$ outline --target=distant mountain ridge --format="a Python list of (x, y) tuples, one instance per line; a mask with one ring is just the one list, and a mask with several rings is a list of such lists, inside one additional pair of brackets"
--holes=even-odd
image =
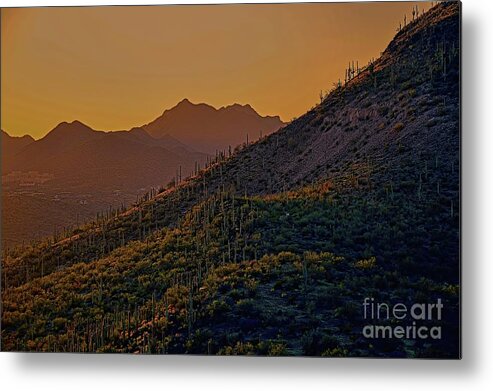
[[(2, 146), (6, 148), (8, 147), (15, 148), (21, 148), (36, 140), (34, 140), (30, 135), (19, 136), (21, 137), (13, 136), (9, 135), (6, 131), (2, 130), (1, 129), (2, 138), (2, 142), (3, 142)], [(13, 150), (11, 149), (7, 149), (6, 152), (13, 152)], [(12, 145), (15, 144), (17, 145)]]
[(22, 149), (35, 141), (31, 136), (27, 135), (20, 137), (15, 137), (11, 136), (3, 130), (1, 132), (1, 143), (2, 163), (2, 167), (8, 166), (13, 156), (18, 153)]
[[(191, 154), (199, 164), (206, 160), (206, 154), (214, 155), (217, 151), (235, 147), (248, 139), (252, 141), (277, 130), (284, 125), (279, 116), (261, 116), (249, 105), (234, 104), (217, 109), (205, 103), (195, 104), (185, 98), (172, 108), (165, 110), (161, 116), (143, 126), (121, 131), (103, 131), (95, 130), (78, 120), (60, 123), (39, 140), (35, 140), (30, 136), (12, 137), (2, 130), (2, 147), (3, 165), (2, 172), (17, 171), (59, 171), (66, 168), (64, 161), (70, 157), (63, 155), (74, 153), (85, 144), (110, 139), (116, 142), (134, 142), (139, 149), (144, 146), (164, 148), (166, 153), (182, 155)], [(177, 167), (182, 164), (177, 161)]]
[[(108, 131), (96, 130), (78, 120), (60, 123), (38, 141), (29, 136), (12, 137), (2, 130), (2, 183), (6, 184), (3, 193), (15, 218), (2, 221), (4, 243), (16, 243), (50, 234), (56, 225), (65, 226), (79, 216), (91, 217), (109, 205), (118, 206), (132, 201), (144, 192), (154, 188), (163, 188), (195, 173), (205, 166), (215, 152), (227, 144), (221, 144), (207, 133), (216, 128), (218, 121), (208, 127), (194, 127), (200, 139), (192, 145), (182, 140), (179, 129), (188, 128), (187, 123), (196, 123), (195, 118), (198, 112), (206, 112), (205, 116), (201, 114), (199, 123), (206, 124), (207, 118), (221, 116), (220, 126), (232, 134), (224, 140), (234, 148), (236, 144), (245, 141), (240, 134), (234, 124), (237, 119), (251, 118), (248, 123), (251, 140), (276, 128), (271, 126), (272, 118), (261, 118), (251, 106), (235, 104), (217, 110), (207, 104), (195, 105), (185, 100), (174, 108), (165, 111), (167, 124), (170, 115), (174, 118), (173, 129), (163, 128), (151, 135), (142, 127), (135, 127), (128, 130)], [(59, 207), (60, 193), (71, 206)], [(175, 109), (181, 113), (177, 118)], [(33, 219), (37, 225), (33, 226)]]
[(230, 147), (234, 147), (246, 141), (247, 137), (251, 140), (258, 139), (262, 133), (263, 136), (273, 133), (285, 125), (278, 116), (261, 116), (249, 105), (234, 104), (217, 109), (205, 103), (196, 104), (187, 99), (183, 99), (174, 107), (164, 111), (162, 115), (151, 122), (142, 126), (149, 134), (155, 137), (161, 137), (168, 134), (197, 149), (214, 155), (217, 150), (226, 150)]
[(82, 186), (86, 187), (97, 186), (97, 182), (103, 182), (104, 186), (129, 187), (136, 188), (165, 183), (172, 178), (180, 166), (188, 175), (196, 164), (203, 164), (207, 159), (207, 155), (188, 147), (170, 136), (154, 138), (141, 128), (134, 128), (128, 131), (103, 132), (95, 130), (79, 121), (62, 122), (40, 140), (30, 142), (11, 157), (3, 171), (35, 171), (51, 173), (58, 178), (70, 177), (79, 179)]

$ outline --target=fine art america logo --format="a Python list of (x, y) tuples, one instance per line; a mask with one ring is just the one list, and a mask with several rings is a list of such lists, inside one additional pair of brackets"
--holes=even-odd
[[(432, 322), (441, 321), (443, 306), (441, 299), (437, 299), (436, 303), (416, 303), (410, 306), (403, 303), (390, 304), (377, 302), (372, 298), (366, 297), (363, 302), (364, 321), (372, 322), (363, 327), (363, 336), (371, 339), (375, 338), (422, 339), (441, 339), (441, 326), (427, 326), (422, 322)], [(381, 322), (390, 323), (392, 324), (377, 324)], [(393, 324), (397, 321), (400, 324)]]

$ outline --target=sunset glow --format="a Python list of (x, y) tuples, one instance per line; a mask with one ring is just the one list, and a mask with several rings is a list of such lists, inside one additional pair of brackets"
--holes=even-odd
[(409, 21), (412, 5), (419, 4), (420, 9), (429, 8), (429, 3), (382, 3), (334, 4), (308, 4), (130, 7), (79, 7), (2, 9), (2, 81), (1, 85), (2, 105), (1, 128), (15, 136), (27, 134), (39, 139), (61, 121), (79, 120), (97, 129), (111, 130), (126, 129), (147, 123), (185, 97), (195, 103), (204, 102), (219, 107), (236, 103), (252, 105), (261, 115), (280, 115), (284, 122), (302, 114), (317, 102), (321, 90), (328, 90), (339, 78), (343, 78), (348, 61), (353, 60), (363, 64), (373, 57), (378, 57), (394, 34), (406, 13)]

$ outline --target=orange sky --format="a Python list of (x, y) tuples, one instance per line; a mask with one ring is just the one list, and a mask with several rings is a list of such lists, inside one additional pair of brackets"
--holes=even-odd
[(1, 9), (1, 127), (12, 135), (30, 134), (36, 138), (42, 137), (59, 122), (78, 119), (96, 129), (107, 130), (128, 129), (150, 121), (185, 97), (196, 103), (205, 102), (217, 107), (234, 103), (251, 104), (261, 115), (279, 115), (286, 121), (302, 114), (317, 102), (320, 90), (330, 89), (333, 83), (344, 76), (344, 70), (349, 60), (359, 60), (361, 65), (382, 52), (393, 36), (405, 13), (410, 17), (413, 4), (429, 8), (429, 3), (405, 3), (301, 4), (186, 6), (77, 7)]

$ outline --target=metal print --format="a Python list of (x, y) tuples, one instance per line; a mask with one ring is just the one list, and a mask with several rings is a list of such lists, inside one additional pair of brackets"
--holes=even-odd
[(1, 115), (2, 193), (1, 347), (2, 351), (47, 352), (406, 358), (460, 358), (460, 2), (417, 2), (90, 7), (5, 8), (1, 10)]

